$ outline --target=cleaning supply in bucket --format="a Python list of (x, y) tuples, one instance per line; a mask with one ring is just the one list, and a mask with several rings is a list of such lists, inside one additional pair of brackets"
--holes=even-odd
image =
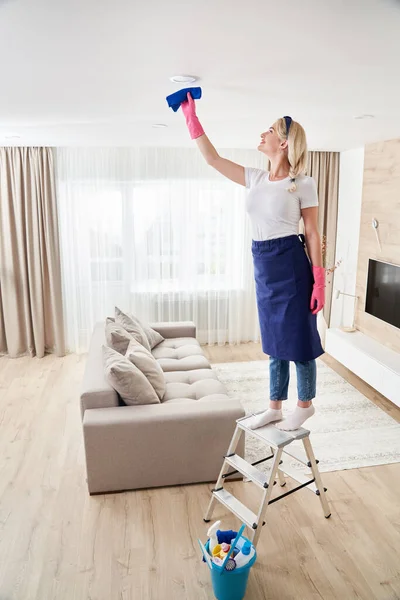
[(220, 554), (221, 558), (224, 558), (229, 552), (230, 548), (230, 544), (224, 543), (222, 543), (221, 546), (221, 550)]
[[(221, 549), (222, 549), (220, 544), (218, 544), (213, 548), (211, 553), (213, 557), (216, 557), (221, 558), (220, 553), (221, 555)], [(209, 547), (210, 549), (210, 545), (209, 543)]]
[(222, 542), (217, 538), (218, 528), (221, 522), (222, 521), (218, 520), (208, 529), (207, 536), (208, 536), (210, 541), (209, 544), (210, 553), (213, 555), (213, 549)]
[[(255, 549), (251, 542), (241, 537), (238, 541), (241, 546), (241, 550), (236, 546), (233, 550), (225, 568), (230, 571), (235, 569), (236, 567), (240, 568), (248, 563), (253, 557), (255, 553)], [(221, 566), (226, 556), (230, 553), (231, 545), (224, 543), (222, 544), (217, 544), (213, 549), (213, 562), (218, 565)]]
[(218, 530), (217, 529), (217, 533), (216, 533), (218, 541), (219, 544), (226, 543), (227, 543), (231, 544), (233, 539), (237, 537), (237, 531), (229, 530), (224, 531)]
[(213, 557), (217, 557), (221, 559), (224, 559), (229, 552), (231, 547), (229, 544), (224, 543), (222, 544), (218, 544), (214, 547), (212, 551), (212, 555)]
[(232, 571), (237, 568), (235, 567), (237, 566), (235, 560), (231, 558), (229, 558), (225, 565), (225, 569), (228, 571)]
[(251, 542), (247, 541), (243, 545), (241, 551), (236, 555), (234, 559), (237, 567), (239, 568), (245, 566), (253, 557), (255, 553), (255, 549)]
[[(235, 548), (234, 548), (237, 552), (241, 551), (243, 546), (248, 540), (244, 536), (240, 536), (237, 540), (235, 544)], [(233, 544), (234, 543), (234, 539), (230, 542)]]
[[(219, 557), (221, 549), (221, 547), (218, 548), (214, 555), (214, 549), (217, 545), (221, 546), (221, 544), (226, 543), (231, 545), (237, 535), (237, 531), (231, 530), (222, 530), (218, 529), (221, 523), (220, 519), (213, 524), (208, 529), (207, 535), (209, 539), (209, 547), (211, 556)], [(233, 557), (238, 553), (240, 549), (235, 548), (232, 555)], [(207, 562), (206, 561), (203, 555), (203, 562)]]
[[(230, 541), (232, 541), (230, 549), (223, 562), (219, 565), (219, 560), (211, 557), (211, 553), (209, 548), (210, 540), (207, 541), (205, 547), (199, 539), (198, 541), (204, 558), (209, 568), (210, 572), (214, 595), (217, 600), (243, 600), (246, 593), (246, 589), (249, 575), (251, 568), (256, 561), (257, 555), (254, 547), (248, 539), (242, 535), (246, 525), (242, 525), (236, 537)], [(253, 549), (252, 557), (248, 562), (239, 568), (232, 556), (235, 551), (242, 548), (247, 541)]]

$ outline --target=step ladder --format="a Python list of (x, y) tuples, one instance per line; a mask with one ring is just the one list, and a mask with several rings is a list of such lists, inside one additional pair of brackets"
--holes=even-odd
[[(204, 520), (210, 522), (216, 502), (220, 502), (247, 525), (250, 532), (249, 537), (256, 547), (263, 526), (266, 512), (269, 505), (305, 487), (311, 490), (319, 497), (325, 517), (329, 518), (331, 514), (326, 494), (317, 465), (319, 461), (315, 459), (309, 436), (311, 432), (303, 428), (288, 432), (279, 430), (272, 424), (253, 430), (248, 427), (253, 415), (249, 415), (236, 421), (236, 428), (214, 489)], [(223, 485), (227, 477), (240, 473), (263, 490), (261, 505), (257, 515), (226, 490)], [(270, 455), (254, 463), (249, 463), (235, 453), (241, 435), (247, 433), (263, 441), (270, 449)], [(277, 477), (282, 488), (286, 483), (285, 474), (300, 484), (296, 487), (272, 499), (272, 492)], [(313, 478), (295, 468), (290, 464), (293, 458), (311, 469)], [(273, 458), (271, 471), (266, 474), (257, 469), (256, 465)], [(303, 448), (291, 444), (296, 440), (302, 440)]]

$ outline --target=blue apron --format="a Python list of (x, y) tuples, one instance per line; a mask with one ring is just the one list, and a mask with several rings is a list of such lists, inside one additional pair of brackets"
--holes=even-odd
[(252, 241), (252, 250), (256, 288), (256, 293), (263, 352), (275, 358), (292, 361), (308, 361), (316, 358), (324, 353), (317, 328), (316, 315), (312, 315), (310, 308), (311, 295), (314, 281), (310, 262), (306, 253), (304, 236), (293, 235), (272, 240)]

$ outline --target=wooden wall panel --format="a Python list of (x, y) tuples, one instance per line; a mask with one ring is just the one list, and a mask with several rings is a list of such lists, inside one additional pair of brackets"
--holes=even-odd
[[(361, 215), (359, 250), (357, 272), (357, 291), (358, 299), (356, 315), (356, 325), (359, 330), (400, 353), (400, 330), (366, 313), (365, 308), (366, 287), (368, 266), (368, 259), (372, 258), (400, 265), (400, 140), (393, 140), (370, 145), (365, 148), (365, 154), (363, 192)], [(379, 221), (379, 233), (382, 249), (380, 250), (372, 224), (373, 217)]]

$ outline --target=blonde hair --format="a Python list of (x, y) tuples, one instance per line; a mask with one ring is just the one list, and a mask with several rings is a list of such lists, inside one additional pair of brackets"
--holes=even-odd
[(307, 163), (307, 144), (305, 131), (300, 124), (293, 120), (291, 123), (289, 130), (289, 136), (287, 136), (287, 130), (285, 118), (280, 118), (275, 122), (273, 126), (279, 138), (283, 141), (287, 139), (288, 141), (288, 159), (290, 166), (289, 176), (291, 177), (292, 183), (288, 191), (292, 192), (297, 190), (295, 180), (297, 177), (305, 172)]

